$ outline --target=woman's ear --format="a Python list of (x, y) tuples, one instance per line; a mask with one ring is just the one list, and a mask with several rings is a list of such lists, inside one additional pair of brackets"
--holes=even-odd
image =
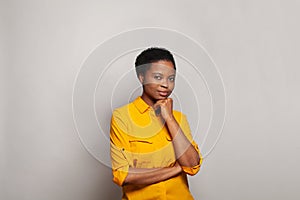
[(138, 78), (141, 84), (145, 83), (144, 82), (144, 76), (141, 72), (138, 76)]

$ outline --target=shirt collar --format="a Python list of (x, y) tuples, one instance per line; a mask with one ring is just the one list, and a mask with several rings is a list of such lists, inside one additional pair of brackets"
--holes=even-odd
[(133, 102), (133, 103), (139, 111), (141, 113), (143, 113), (150, 107), (140, 96), (136, 98)]

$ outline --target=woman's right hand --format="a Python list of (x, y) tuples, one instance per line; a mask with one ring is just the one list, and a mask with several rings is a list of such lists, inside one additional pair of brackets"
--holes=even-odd
[(177, 170), (178, 174), (182, 172), (182, 169), (179, 163), (176, 161), (174, 166), (172, 166), (176, 169), (174, 170)]

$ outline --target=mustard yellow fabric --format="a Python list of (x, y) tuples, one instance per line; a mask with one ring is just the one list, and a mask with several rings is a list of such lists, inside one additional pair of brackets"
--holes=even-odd
[(173, 111), (174, 116), (187, 138), (199, 153), (201, 159), (199, 164), (193, 167), (187, 167), (181, 166), (184, 172), (173, 178), (154, 184), (146, 186), (130, 185), (126, 185), (122, 186), (124, 181), (127, 175), (129, 167), (144, 168), (155, 168), (173, 166), (176, 160), (171, 138), (166, 127), (160, 119), (155, 115), (155, 111), (139, 97), (132, 102), (118, 109), (114, 110), (111, 121), (110, 139), (111, 143), (111, 153), (113, 181), (123, 188), (123, 195), (122, 200), (142, 200), (146, 199), (161, 200), (192, 200), (193, 198), (188, 188), (188, 184), (186, 174), (193, 175), (199, 171), (202, 160), (200, 152), (197, 145), (194, 141), (185, 115), (177, 111)]

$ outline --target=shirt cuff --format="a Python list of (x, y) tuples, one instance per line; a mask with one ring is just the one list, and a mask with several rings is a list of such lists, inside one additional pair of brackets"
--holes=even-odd
[(181, 166), (183, 170), (186, 174), (188, 174), (192, 176), (196, 174), (200, 169), (200, 165), (200, 164), (193, 167), (189, 167)]
[(128, 174), (129, 167), (128, 165), (121, 168), (117, 169), (116, 169), (112, 171), (113, 175), (113, 182), (120, 186), (122, 186)]

